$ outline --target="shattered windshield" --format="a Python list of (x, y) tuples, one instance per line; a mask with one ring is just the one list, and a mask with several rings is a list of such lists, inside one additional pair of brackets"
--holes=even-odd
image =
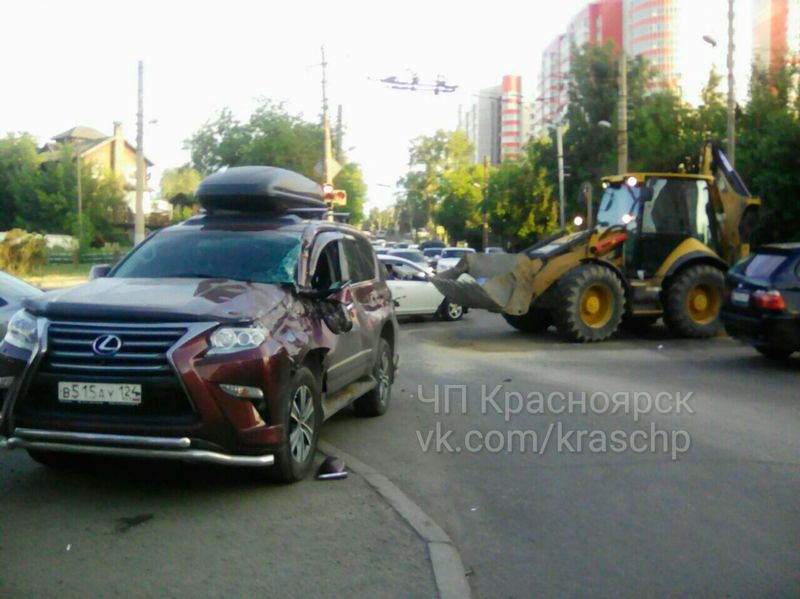
[(134, 251), (110, 276), (121, 278), (219, 278), (269, 284), (292, 284), (295, 280), (295, 272), (300, 252), (301, 240), (299, 235), (274, 231), (253, 233), (253, 232), (209, 230), (167, 231), (155, 236)]

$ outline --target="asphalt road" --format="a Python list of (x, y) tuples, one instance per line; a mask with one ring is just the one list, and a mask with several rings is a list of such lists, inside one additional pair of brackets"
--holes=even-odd
[(0, 598), (182, 597), (433, 597), (436, 589), (425, 545), (400, 517), (358, 476), (327, 482), (309, 480), (290, 486), (265, 483), (249, 472), (205, 467), (119, 463), (98, 465), (85, 471), (52, 471), (34, 464), (23, 452), (0, 453)]
[[(626, 337), (599, 345), (566, 345), (551, 333), (529, 338), (511, 329), (497, 316), (472, 311), (461, 323), (404, 322), (399, 342), (403, 362), (387, 415), (367, 421), (345, 411), (326, 424), (322, 437), (390, 478), (451, 536), (461, 554), (476, 597), (624, 597), (673, 596), (800, 597), (800, 358), (778, 366), (724, 337), (704, 342), (675, 340), (658, 327), (646, 338)], [(434, 597), (435, 585), (424, 543), (359, 476), (327, 483), (310, 480), (291, 486), (261, 483), (246, 471), (177, 466), (101, 465), (84, 472), (54, 472), (34, 464), (21, 452), (0, 454), (0, 597), (205, 596), (283, 596)], [(613, 434), (619, 442), (637, 442), (635, 448), (610, 448)], [(658, 399), (657, 407), (647, 411), (646, 398)], [(436, 443), (437, 426), (446, 443)]]
[[(460, 550), (476, 597), (645, 597), (650, 596), (723, 597), (798, 597), (800, 588), (800, 358), (783, 365), (770, 364), (750, 349), (724, 337), (705, 341), (676, 340), (658, 326), (645, 337), (625, 337), (598, 345), (563, 344), (552, 332), (531, 337), (516, 332), (495, 315), (473, 311), (460, 323), (419, 322), (404, 324), (401, 340), (402, 366), (389, 413), (373, 427), (345, 412), (328, 423), (325, 438), (386, 474), (446, 530)], [(517, 394), (542, 393), (544, 412), (534, 402), (521, 409)], [(611, 435), (634, 446), (611, 451)], [(450, 447), (435, 442), (437, 424)], [(637, 414), (623, 399), (636, 393)], [(525, 450), (511, 431), (527, 433)], [(537, 434), (538, 447), (533, 452), (531, 431)], [(427, 449), (422, 447), (432, 431), (435, 438)], [(649, 396), (660, 409), (646, 409)], [(575, 435), (586, 430), (580, 447)], [(548, 430), (552, 433), (547, 446), (542, 447)], [(450, 406), (443, 403), (449, 385)]]

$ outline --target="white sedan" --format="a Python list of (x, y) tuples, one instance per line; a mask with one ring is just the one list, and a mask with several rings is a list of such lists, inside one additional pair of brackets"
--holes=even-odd
[(465, 254), (471, 253), (475, 253), (475, 250), (471, 248), (451, 247), (447, 248), (444, 248), (437, 262), (436, 271), (437, 273), (441, 273), (455, 266)]
[(387, 283), (396, 305), (395, 312), (397, 316), (426, 315), (432, 315), (448, 321), (456, 321), (461, 319), (464, 313), (464, 307), (449, 302), (434, 286), (425, 270), (413, 262), (398, 256), (388, 255), (378, 255), (379, 260), (385, 265), (388, 274)]

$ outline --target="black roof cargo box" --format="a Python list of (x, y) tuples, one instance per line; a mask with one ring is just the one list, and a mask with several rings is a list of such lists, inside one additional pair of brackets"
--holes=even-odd
[(197, 200), (203, 208), (209, 211), (262, 212), (325, 212), (328, 208), (323, 199), (321, 186), (307, 177), (286, 169), (266, 166), (244, 166), (231, 168), (211, 175), (201, 182), (196, 193)]

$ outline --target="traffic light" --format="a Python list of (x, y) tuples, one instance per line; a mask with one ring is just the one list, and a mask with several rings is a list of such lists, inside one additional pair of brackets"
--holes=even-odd
[(323, 184), (323, 191), (324, 201), (332, 207), (335, 206), (342, 206), (346, 205), (347, 198), (345, 190), (334, 189), (333, 184)]

